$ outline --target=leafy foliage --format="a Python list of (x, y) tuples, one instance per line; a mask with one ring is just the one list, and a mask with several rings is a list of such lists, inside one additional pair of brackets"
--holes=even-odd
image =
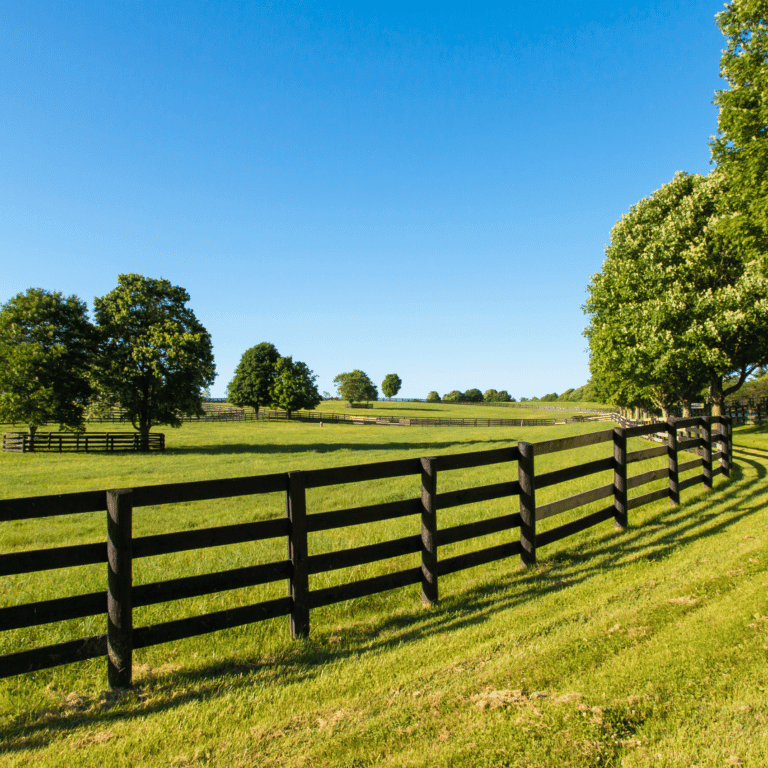
[(378, 390), (369, 377), (361, 370), (356, 369), (351, 372), (337, 375), (333, 381), (341, 398), (351, 403), (358, 402), (366, 402), (372, 400), (378, 400)]
[(713, 102), (719, 106), (718, 135), (711, 143), (712, 155), (727, 182), (725, 192), (731, 208), (739, 214), (722, 223), (731, 238), (739, 243), (755, 258), (764, 262), (768, 249), (768, 7), (764, 0), (738, 0), (731, 3), (716, 17), (720, 28), (726, 39), (726, 47), (720, 60), (720, 74), (728, 82), (730, 89), (717, 91)]
[(476, 388), (472, 388), (463, 393), (464, 401), (469, 402), (483, 402), (483, 394), (480, 390)]
[(445, 402), (464, 402), (465, 398), (464, 393), (457, 390), (454, 390), (444, 395), (443, 400)]
[(287, 411), (289, 419), (291, 412), (299, 410), (311, 410), (317, 407), (321, 399), (315, 384), (317, 378), (305, 363), (298, 361), (294, 363), (292, 357), (280, 357), (274, 368), (274, 379), (271, 390), (271, 406)]
[(273, 402), (272, 390), (275, 380), (276, 366), (280, 358), (279, 352), (274, 345), (268, 342), (262, 342), (244, 352), (236, 369), (234, 377), (228, 386), (227, 395), (229, 402), (238, 407), (253, 407), (257, 414), (260, 407), (269, 405)]
[(400, 390), (402, 385), (402, 381), (398, 375), (393, 373), (386, 376), (382, 384), (382, 392), (387, 398), (395, 397)]
[(664, 410), (677, 400), (690, 401), (707, 383), (718, 406), (723, 402), (723, 378), (736, 371), (741, 382), (768, 353), (768, 283), (755, 262), (745, 258), (745, 251), (717, 225), (729, 213), (722, 195), (722, 178), (715, 172), (706, 177), (678, 173), (671, 182), (635, 206), (613, 228), (602, 271), (593, 276), (585, 309), (591, 322), (585, 333), (590, 344), (590, 369), (600, 397), (624, 407), (651, 402)]
[(430, 391), (427, 396), (426, 400), (428, 401), (426, 402), (440, 402), (441, 398), (437, 391)]
[(95, 351), (95, 330), (88, 320), (86, 304), (75, 296), (64, 297), (60, 294), (37, 288), (31, 288), (9, 300), (0, 311), (0, 420), (28, 423), (32, 434), (38, 426), (49, 421), (58, 421), (62, 428), (83, 429), (85, 408), (92, 391), (90, 380), (90, 360)]
[(153, 425), (180, 426), (179, 414), (201, 414), (202, 390), (214, 382), (215, 370), (210, 336), (187, 305), (189, 295), (186, 290), (163, 279), (152, 279), (136, 274), (119, 275), (118, 286), (106, 296), (94, 300), (96, 321), (102, 340), (102, 349), (97, 374), (100, 385), (116, 397), (136, 428), (145, 437)]

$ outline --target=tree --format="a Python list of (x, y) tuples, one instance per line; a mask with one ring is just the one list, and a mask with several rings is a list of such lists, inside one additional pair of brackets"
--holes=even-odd
[(334, 380), (338, 392), (341, 399), (346, 400), (351, 404), (355, 402), (366, 402), (372, 400), (378, 400), (378, 390), (369, 377), (362, 371), (356, 369), (349, 373), (343, 373), (336, 376)]
[(382, 384), (382, 393), (388, 398), (395, 397), (400, 390), (402, 385), (402, 382), (400, 378), (397, 374), (388, 374), (385, 378)]
[(725, 194), (731, 208), (738, 214), (723, 222), (730, 237), (740, 243), (748, 252), (750, 256), (764, 262), (768, 249), (768, 124), (768, 7), (764, 0), (735, 0), (715, 17), (726, 40), (726, 48), (721, 55), (720, 74), (728, 83), (731, 89), (717, 91), (713, 102), (719, 106), (718, 135), (711, 143), (712, 156), (726, 182)]
[(496, 402), (498, 399), (498, 391), (494, 389), (489, 389), (483, 394), (483, 398), (485, 402)]
[(285, 410), (289, 419), (292, 412), (303, 409), (312, 410), (320, 403), (321, 399), (315, 384), (317, 378), (305, 363), (298, 361), (294, 363), (292, 357), (280, 357), (275, 366), (273, 383), (271, 391), (271, 406)]
[(238, 407), (253, 407), (257, 415), (260, 407), (271, 404), (272, 400), (272, 390), (275, 379), (276, 366), (280, 356), (274, 345), (267, 342), (262, 342), (244, 352), (236, 369), (234, 377), (228, 386), (227, 395), (229, 402)]
[(478, 388), (474, 388), (466, 391), (463, 397), (464, 401), (469, 402), (483, 402), (483, 394)]
[(497, 395), (497, 402), (510, 402), (512, 399), (508, 392), (505, 390), (500, 390)]
[[(688, 402), (705, 386), (709, 386), (716, 416), (720, 414), (725, 395), (737, 389), (753, 369), (768, 356), (768, 280), (761, 274), (756, 262), (745, 257), (745, 249), (718, 224), (730, 214), (722, 194), (723, 179), (715, 171), (706, 177), (681, 173), (650, 197), (637, 204), (614, 226), (601, 273), (594, 275), (588, 288), (590, 296), (584, 309), (591, 317), (586, 333), (590, 347), (590, 367), (599, 397), (624, 407), (652, 403), (666, 412), (674, 401)], [(738, 382), (724, 390), (723, 380), (735, 372)]]
[(440, 396), (437, 391), (430, 391), (427, 396), (426, 401), (429, 402), (440, 402)]
[(101, 337), (102, 348), (98, 370), (98, 379), (103, 388), (115, 396), (140, 434), (141, 450), (147, 450), (149, 433), (152, 426), (164, 424), (176, 427), (181, 425), (180, 414), (202, 415), (201, 397), (203, 389), (212, 384), (216, 376), (210, 335), (187, 306), (189, 295), (186, 290), (163, 279), (152, 279), (136, 274), (119, 275), (118, 286), (107, 295), (94, 300), (96, 321)]
[(29, 426), (32, 448), (37, 427), (49, 421), (59, 422), (62, 429), (80, 430), (84, 428), (84, 413), (92, 390), (90, 382), (90, 366), (96, 349), (94, 328), (88, 320), (86, 304), (74, 295), (65, 297), (59, 292), (51, 292), (37, 288), (31, 288), (10, 299), (0, 310), (0, 419), (10, 422), (22, 422)]
[(464, 393), (457, 390), (454, 390), (444, 395), (443, 400), (445, 402), (464, 402)]

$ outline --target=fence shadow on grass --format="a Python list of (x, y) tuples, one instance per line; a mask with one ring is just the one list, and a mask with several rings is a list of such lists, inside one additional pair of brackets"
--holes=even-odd
[(238, 443), (167, 447), (165, 451), (165, 455), (214, 455), (256, 453), (266, 454), (283, 453), (303, 453), (307, 452), (324, 453), (331, 453), (344, 450), (365, 451), (406, 451), (421, 450), (423, 455), (431, 455), (436, 451), (465, 447), (469, 449), (478, 445), (517, 445), (517, 441), (511, 437), (469, 440), (410, 442), (349, 442), (327, 443), (290, 443), (268, 444)]
[[(654, 519), (631, 528), (624, 532), (602, 529), (586, 541), (581, 538), (582, 549), (564, 548), (541, 551), (539, 566), (521, 571), (516, 557), (507, 572), (461, 592), (446, 595), (429, 611), (419, 608), (369, 621), (351, 619), (338, 644), (331, 645), (329, 631), (317, 632), (305, 641), (287, 645), (276, 657), (213, 661), (198, 668), (146, 675), (136, 680), (134, 689), (126, 693), (105, 692), (74, 707), (42, 713), (38, 722), (30, 724), (13, 724), (0, 733), (0, 755), (43, 748), (66, 733), (84, 727), (105, 726), (117, 722), (129, 722), (197, 701), (201, 702), (253, 686), (256, 675), (260, 685), (282, 685), (312, 680), (321, 674), (323, 666), (367, 654), (387, 652), (438, 633), (446, 634), (488, 622), (500, 611), (509, 610), (621, 568), (641, 555), (650, 560), (665, 558), (687, 543), (714, 537), (756, 513), (763, 505), (748, 506), (765, 495), (766, 466), (749, 458), (740, 447), (734, 450), (745, 467), (735, 464), (731, 470), (731, 483), (711, 492), (702, 491), (679, 507), (659, 507)], [(536, 631), (548, 634), (573, 621), (566, 609), (539, 623)], [(666, 617), (652, 606), (646, 610), (654, 614), (653, 632), (661, 632), (664, 627), (679, 620), (679, 612), (667, 611)], [(691, 582), (685, 588), (695, 591), (713, 588), (713, 578), (703, 576), (699, 583)], [(714, 583), (721, 595), (738, 586), (723, 577)], [(679, 609), (691, 614), (705, 605), (705, 601)], [(743, 471), (748, 466), (755, 474)], [(512, 642), (501, 638), (500, 644)]]

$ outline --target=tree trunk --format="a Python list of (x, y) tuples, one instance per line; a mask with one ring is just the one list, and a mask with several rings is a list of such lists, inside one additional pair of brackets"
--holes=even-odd
[(710, 397), (712, 405), (712, 416), (722, 416), (724, 409), (724, 397), (722, 385), (722, 379), (718, 377), (712, 377), (710, 384)]
[(35, 435), (39, 425), (32, 425), (30, 424), (28, 428), (29, 430), (29, 446), (28, 450), (32, 453), (35, 449)]
[(682, 418), (690, 418), (692, 414), (691, 413), (692, 409), (690, 400), (684, 400), (682, 403)]

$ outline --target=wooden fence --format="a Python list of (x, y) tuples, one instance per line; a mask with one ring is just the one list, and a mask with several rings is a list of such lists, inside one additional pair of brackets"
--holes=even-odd
[[(0, 576), (101, 563), (108, 564), (106, 591), (0, 608), (0, 630), (10, 630), (106, 613), (106, 633), (0, 655), (0, 678), (106, 655), (108, 682), (115, 688), (131, 684), (133, 650), (277, 617), (288, 615), (293, 638), (309, 634), (311, 609), (408, 585), (421, 584), (422, 600), (428, 604), (438, 601), (440, 576), (518, 555), (525, 566), (536, 562), (538, 549), (610, 519), (625, 529), (630, 510), (663, 498), (679, 505), (681, 491), (700, 483), (711, 489), (714, 475), (730, 473), (732, 451), (729, 419), (706, 417), (607, 430), (533, 444), (522, 442), (503, 449), (257, 476), (5, 500), (0, 500), (0, 522), (100, 511), (107, 511), (106, 542), (0, 554)], [(285, 493), (287, 514), (284, 518), (138, 537), (131, 535), (134, 508), (276, 492)], [(283, 537), (289, 546), (287, 559), (225, 571), (133, 586), (132, 560), (157, 555)], [(132, 608), (278, 581), (288, 580), (287, 596), (221, 611), (134, 628)], [(420, 477), (421, 497), (335, 511), (307, 511), (305, 489), (407, 476)], [(408, 516), (419, 516), (412, 535), (384, 542), (320, 554), (311, 554), (312, 533)], [(380, 561), (409, 553), (421, 553), (421, 566), (311, 591), (309, 575)], [(436, 490), (439, 471), (517, 463), (517, 480), (440, 493)], [(456, 506), (518, 496), (519, 510), (497, 517), (440, 529), (437, 512)], [(612, 456), (544, 473), (536, 473), (535, 459), (542, 455), (604, 443), (613, 443)], [(535, 492), (545, 488), (612, 469), (614, 482), (539, 506)], [(505, 543), (440, 560), (439, 547), (493, 533), (518, 531)], [(606, 508), (537, 534), (537, 522), (602, 499), (611, 499)], [(666, 444), (628, 453), (626, 439), (662, 431), (667, 432)], [(630, 463), (667, 455), (668, 466), (628, 477)], [(629, 491), (667, 477), (667, 486), (632, 498)], [(697, 458), (680, 463), (679, 451), (700, 450)], [(679, 473), (700, 467), (703, 471), (680, 482)], [(697, 430), (697, 437), (680, 440), (681, 430)]]
[[(11, 432), (2, 434), (2, 450), (21, 453), (36, 452), (135, 452), (140, 451), (140, 435), (136, 432), (105, 432), (101, 433), (91, 432), (78, 433), (66, 432), (38, 432), (32, 439), (28, 432)], [(165, 435), (161, 433), (149, 433), (148, 451), (165, 451)]]

